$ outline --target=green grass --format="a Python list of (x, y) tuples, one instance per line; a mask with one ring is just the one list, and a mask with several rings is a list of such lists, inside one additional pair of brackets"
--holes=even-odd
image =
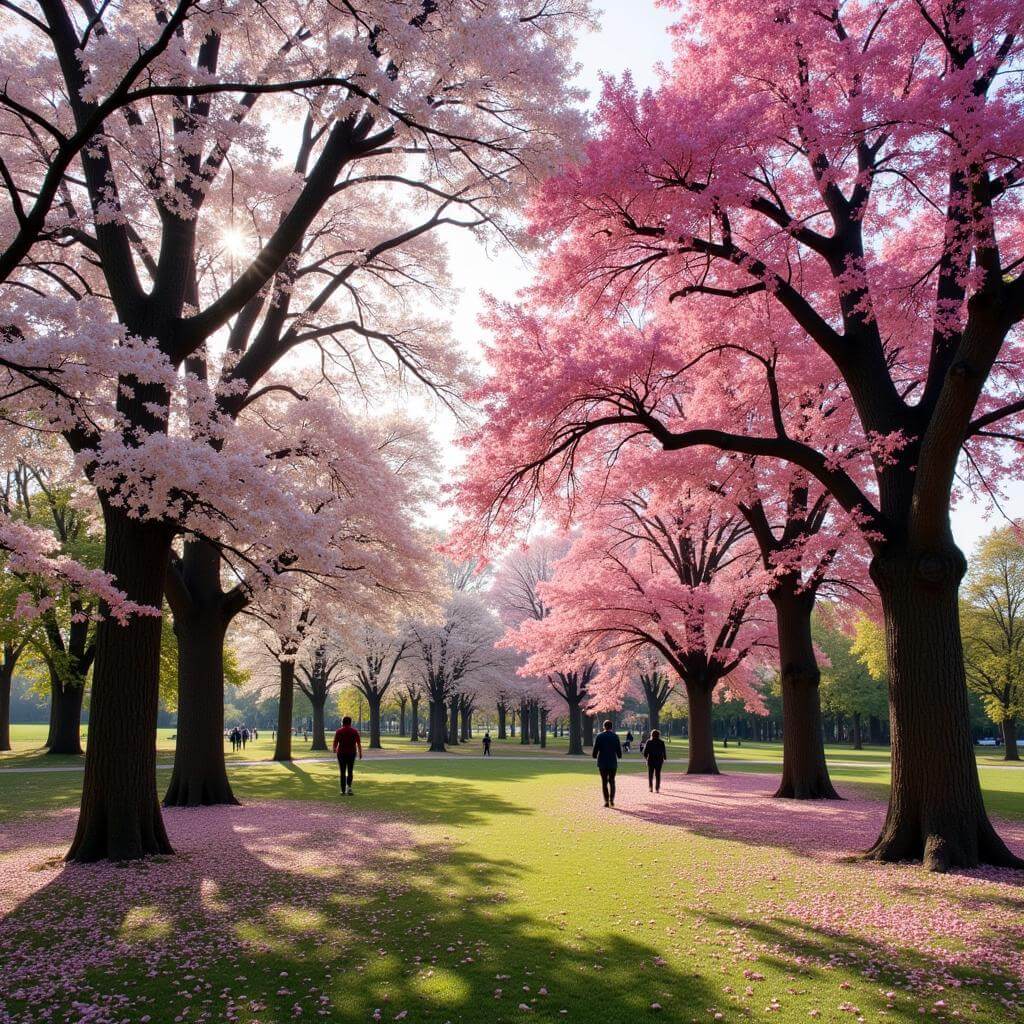
[[(376, 811), (412, 830), (417, 844), (398, 863), (400, 884), (390, 881), (385, 850), (351, 893), (329, 886), (318, 903), (291, 899), (300, 880), (281, 868), (279, 886), (286, 913), (246, 901), (246, 879), (239, 879), (237, 935), (250, 945), (203, 969), (197, 980), (211, 992), (244, 990), (257, 1006), (239, 1006), (237, 1019), (248, 1024), (284, 1024), (293, 1018), (294, 995), (281, 996), (283, 971), (292, 990), (316, 988), (328, 998), (330, 1021), (364, 1022), (378, 1006), (389, 1021), (404, 1009), (413, 1024), (477, 1024), (535, 1020), (611, 1024), (653, 1018), (678, 1024), (709, 1021), (803, 1021), (817, 1008), (824, 1022), (854, 1021), (840, 1003), (856, 1004), (868, 1021), (918, 1021), (940, 996), (975, 1024), (1007, 1024), (1020, 1018), (1002, 1004), (1004, 977), (961, 990), (948, 988), (950, 979), (979, 975), (975, 970), (933, 971), (926, 957), (883, 948), (870, 939), (823, 935), (771, 908), (818, 889), (802, 877), (809, 863), (794, 854), (595, 810), (595, 774), (590, 761), (457, 758), (362, 761), (351, 807)], [(233, 767), (232, 782), (242, 802), (281, 799), (337, 803), (335, 767), (330, 763)], [(80, 781), (78, 773), (4, 774), (0, 768), (0, 819), (74, 803)], [(150, 976), (132, 956), (125, 956), (115, 977), (90, 979), (144, 1001), (154, 1024), (173, 1023), (186, 987), (170, 973)], [(989, 805), (1000, 813), (1024, 815), (1024, 773), (982, 769)], [(131, 939), (144, 948), (150, 929), (194, 927), (193, 908), (170, 922), (149, 919), (142, 905)], [(885, 789), (883, 763), (836, 769), (837, 781)], [(840, 865), (827, 869), (855, 895), (887, 869)], [(48, 890), (14, 911), (13, 925), (31, 925), (57, 894)], [(913, 869), (894, 869), (904, 890), (926, 880)], [(927, 979), (924, 991), (909, 993), (902, 988), (915, 976)], [(890, 1008), (884, 992), (897, 991)], [(765, 1009), (775, 997), (781, 1009)]]

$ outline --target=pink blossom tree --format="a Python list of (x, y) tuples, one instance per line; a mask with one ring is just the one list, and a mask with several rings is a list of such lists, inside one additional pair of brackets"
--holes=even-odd
[[(296, 348), (321, 346), (325, 368), (348, 364), (352, 342), (379, 344), (419, 379), (436, 380), (417, 330), (379, 318), (398, 281), (437, 287), (441, 253), (421, 239), (448, 226), (482, 230), (514, 211), (521, 186), (547, 168), (576, 130), (565, 82), (573, 29), (586, 14), (583, 4), (568, 4), (544, 18), (520, 0), (498, 0), (474, 6), (387, 3), (288, 5), (246, 4), (230, 13), (183, 3), (168, 16), (145, 5), (94, 8), (54, 1), (19, 26), (53, 65), (55, 78), (27, 104), (9, 91), (5, 108), (23, 149), (60, 196), (42, 242), (62, 254), (57, 262), (29, 242), (19, 248), (3, 332), (5, 364), (29, 391), (47, 426), (65, 435), (100, 494), (107, 540), (106, 570), (136, 605), (158, 607), (173, 536), (183, 529), (215, 542), (230, 510), (216, 507), (239, 487), (221, 439), (242, 411), (288, 381), (265, 382), (268, 373)], [(73, 859), (124, 858), (169, 851), (155, 796), (154, 744), (159, 623), (140, 620), (125, 628), (99, 628), (82, 812), (70, 855)], [(60, 142), (61, 126), (49, 123), (51, 93), (59, 96), (61, 124), (89, 139), (70, 155), (29, 138), (41, 131)], [(205, 597), (219, 589), (215, 562), (199, 545), (182, 554), (202, 576)], [(285, 155), (273, 126), (292, 121), (302, 126)], [(203, 492), (191, 491), (195, 459), (210, 469)], [(12, 176), (3, 178), (12, 197), (32, 192)], [(217, 347), (228, 353), (216, 377), (208, 372)]]
[(579, 436), (616, 425), (647, 432), (669, 452), (700, 446), (796, 465), (816, 480), (861, 532), (884, 612), (891, 688), (892, 782), (889, 816), (869, 855), (884, 860), (921, 859), (934, 870), (985, 863), (1018, 864), (987, 820), (971, 742), (956, 603), (966, 561), (951, 537), (949, 511), (962, 452), (989, 469), (999, 460), (993, 442), (1014, 437), (1021, 412), (1019, 326), (1024, 310), (1019, 199), (1023, 145), (1021, 110), (1021, 11), (1006, 1), (896, 5), (863, 0), (827, 10), (801, 0), (754, 10), (741, 0), (688, 4), (677, 28), (677, 59), (659, 89), (639, 96), (628, 79), (607, 84), (594, 140), (583, 163), (553, 180), (537, 205), (537, 227), (560, 239), (537, 290), (554, 307), (578, 300), (577, 336), (589, 334), (583, 320), (672, 304), (688, 355), (673, 368), (678, 380), (704, 375), (712, 392), (747, 358), (706, 329), (760, 303), (765, 316), (784, 324), (787, 350), (823, 355), (854, 413), (850, 427), (836, 432), (825, 419), (814, 436), (791, 435), (786, 417), (805, 380), (800, 358), (788, 360), (789, 379), (763, 380), (773, 417), (720, 423), (715, 402), (691, 406), (685, 419), (648, 408), (643, 394), (611, 398), (590, 387), (593, 364), (566, 381), (549, 412), (546, 461), (570, 462)]

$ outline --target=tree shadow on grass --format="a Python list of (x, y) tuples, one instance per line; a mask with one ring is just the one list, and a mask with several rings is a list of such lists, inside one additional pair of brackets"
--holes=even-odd
[[(622, 779), (616, 811), (625, 816), (706, 836), (753, 845), (780, 848), (813, 858), (853, 856), (867, 848), (880, 831), (885, 818), (886, 804), (857, 792), (840, 801), (801, 801), (773, 799), (776, 777), (753, 773), (713, 776), (689, 776), (667, 772), (663, 779), (660, 795), (647, 793), (646, 779)], [(1018, 853), (1024, 851), (1024, 826), (1019, 822), (1000, 822), (997, 826), (1002, 836)]]
[(178, 856), (125, 865), (74, 865), (45, 868), (46, 879), (12, 909), (0, 931), (0, 959), (6, 964), (0, 1018), (16, 1023), (71, 1016), (96, 1022), (237, 1020), (273, 1024), (300, 1019), (365, 1022), (380, 1008), (381, 1019), (431, 1023), (521, 1020), (526, 1005), (533, 1020), (556, 1021), (567, 1008), (573, 1021), (624, 1021), (660, 1002), (668, 1020), (689, 1020), (714, 1004), (715, 994), (703, 979), (667, 967), (651, 968), (657, 950), (641, 938), (609, 933), (583, 935), (511, 908), (508, 892), (523, 880), (519, 864), (436, 840), (418, 841), (408, 828), (366, 811), (284, 802), (238, 808), (173, 809), (166, 815)]
[[(869, 1020), (881, 1010), (889, 1020), (920, 1021), (924, 1012), (931, 1018), (947, 1019), (944, 1011), (957, 1009), (956, 1018), (981, 1024), (1018, 1019), (1019, 1002), (1024, 999), (1024, 984), (1019, 973), (1022, 940), (1008, 935), (993, 921), (983, 960), (978, 958), (977, 950), (961, 944), (958, 958), (956, 936), (952, 940), (952, 953), (937, 950), (925, 952), (902, 943), (897, 946), (860, 934), (851, 934), (834, 927), (824, 927), (782, 915), (775, 917), (709, 914), (708, 923), (723, 929), (739, 930), (761, 945), (760, 964), (790, 976), (795, 973), (835, 990), (835, 1003), (822, 1008), (833, 1011), (841, 1003), (858, 1007)], [(830, 982), (838, 971), (859, 973), (864, 983), (852, 985)], [(962, 1000), (968, 1003), (968, 1010), (958, 1005)]]

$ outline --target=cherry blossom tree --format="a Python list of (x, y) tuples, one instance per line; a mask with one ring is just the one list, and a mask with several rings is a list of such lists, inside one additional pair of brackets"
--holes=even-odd
[[(408, 636), (387, 634), (366, 625), (351, 649), (343, 655), (349, 671), (354, 673), (354, 687), (367, 699), (370, 729), (369, 748), (381, 749), (381, 731), (380, 722), (381, 708), (396, 681), (396, 670), (412, 646), (412, 640)], [(403, 726), (400, 733), (404, 734), (404, 704), (402, 710)]]
[[(587, 14), (582, 4), (561, 5), (555, 15), (518, 0), (471, 5), (425, 3), (181, 5), (170, 14), (143, 4), (97, 8), (54, 1), (19, 27), (51, 61), (56, 77), (28, 106), (8, 91), (6, 112), (20, 132), (20, 146), (57, 188), (42, 248), (21, 246), (3, 333), (5, 364), (41, 411), (45, 424), (65, 435), (100, 494), (107, 541), (105, 567), (136, 605), (157, 608), (172, 540), (181, 529), (217, 541), (225, 520), (255, 506), (239, 498), (238, 472), (221, 451), (238, 413), (267, 396), (267, 374), (299, 346), (323, 348), (323, 367), (346, 366), (354, 342), (381, 346), (415, 377), (447, 387), (453, 362), (416, 325), (379, 322), (381, 302), (405, 282), (437, 290), (441, 251), (422, 242), (435, 229), (501, 227), (525, 183), (551, 166), (577, 125), (566, 86), (572, 31)], [(169, 851), (156, 800), (153, 755), (159, 623), (140, 621), (123, 629), (99, 628), (82, 815), (70, 856), (75, 859), (122, 858)], [(61, 96), (60, 118), (83, 142), (69, 158), (50, 129), (48, 96)], [(191, 548), (204, 579), (204, 592), (216, 590), (214, 560)], [(302, 126), (284, 155), (274, 127), (292, 120)], [(210, 375), (214, 344), (227, 348), (222, 368)], [(34, 190), (5, 174), (12, 198)], [(29, 135), (47, 136), (43, 160)]]
[(771, 643), (771, 629), (755, 611), (762, 584), (756, 550), (743, 517), (706, 492), (693, 489), (665, 502), (648, 490), (606, 494), (587, 516), (583, 530), (540, 593), (553, 611), (542, 619), (525, 619), (515, 634), (515, 645), (531, 653), (524, 670), (539, 674), (550, 672), (568, 650), (578, 662), (597, 661), (600, 671), (587, 686), (591, 706), (599, 711), (619, 706), (630, 685), (635, 660), (652, 648), (683, 681), (689, 704), (690, 739), (688, 773), (717, 774), (711, 727), (712, 701), (719, 685), (757, 707), (760, 699), (744, 672), (759, 649)]
[[(560, 309), (575, 302), (574, 334), (585, 344), (593, 322), (673, 305), (676, 382), (703, 376), (708, 394), (720, 388), (753, 357), (710, 329), (757, 306), (762, 319), (785, 323), (786, 366), (764, 367), (762, 395), (771, 415), (722, 423), (715, 402), (690, 405), (685, 418), (651, 408), (642, 390), (622, 398), (591, 386), (604, 376), (576, 350), (575, 375), (534, 390), (552, 400), (545, 417), (549, 443), (518, 462), (570, 462), (581, 435), (615, 426), (645, 431), (669, 452), (703, 446), (798, 466), (817, 482), (861, 532), (884, 612), (890, 677), (893, 777), (888, 818), (869, 855), (882, 860), (922, 859), (933, 870), (986, 863), (1017, 864), (985, 813), (970, 734), (956, 595), (967, 563), (952, 539), (949, 514), (960, 459), (992, 473), (1004, 457), (999, 442), (1015, 443), (1021, 411), (1019, 325), (1024, 312), (1019, 193), (1024, 142), (1021, 125), (1021, 10), (1005, 0), (897, 4), (860, 0), (828, 9), (800, 0), (753, 9), (741, 0), (680, 5), (676, 60), (659, 88), (640, 96), (628, 78), (606, 84), (596, 136), (584, 161), (550, 182), (536, 208), (537, 229), (557, 238), (557, 251), (541, 272), (536, 298)], [(787, 429), (806, 380), (801, 351), (832, 366), (832, 389), (846, 395), (854, 416), (837, 431), (824, 417), (813, 437)]]

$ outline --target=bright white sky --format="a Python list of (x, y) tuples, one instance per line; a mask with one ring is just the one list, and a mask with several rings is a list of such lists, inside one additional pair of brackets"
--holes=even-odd
[[(576, 55), (581, 65), (580, 84), (589, 90), (592, 102), (597, 96), (602, 73), (617, 75), (628, 69), (639, 87), (656, 84), (656, 65), (671, 58), (670, 38), (666, 30), (673, 20), (671, 13), (654, 6), (654, 0), (604, 0), (600, 29), (582, 39)], [(529, 268), (520, 255), (506, 251), (492, 251), (461, 232), (450, 238), (452, 282), (461, 289), (461, 298), (453, 320), (455, 342), (471, 353), (478, 352), (482, 333), (478, 323), (485, 291), (507, 299), (529, 280)], [(982, 534), (1005, 521), (1002, 515), (978, 503), (964, 503), (954, 512), (953, 525), (958, 542), (968, 555)], [(434, 410), (434, 426), (447, 469), (455, 471), (462, 454), (452, 443), (456, 430), (455, 420), (443, 410)], [(1012, 517), (1024, 515), (1024, 480), (1011, 488), (1009, 499), (1001, 504), (1002, 511)]]

